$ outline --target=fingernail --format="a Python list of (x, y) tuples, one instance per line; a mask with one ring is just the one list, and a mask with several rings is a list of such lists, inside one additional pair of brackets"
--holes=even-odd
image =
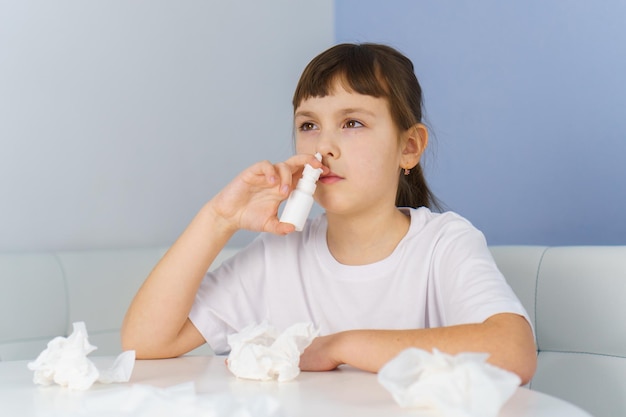
[(281, 187), (281, 191), (283, 194), (287, 194), (288, 193), (290, 188), (289, 186), (285, 184)]

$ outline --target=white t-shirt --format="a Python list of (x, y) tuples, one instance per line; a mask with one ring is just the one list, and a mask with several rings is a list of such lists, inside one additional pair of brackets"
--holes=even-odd
[(390, 256), (372, 264), (356, 266), (343, 265), (333, 258), (326, 243), (327, 222), (325, 215), (308, 221), (303, 231), (283, 236), (263, 233), (247, 247), (205, 276), (188, 317), (217, 354), (228, 353), (227, 335), (264, 320), (282, 330), (297, 322), (311, 322), (320, 329), (321, 335), (352, 329), (404, 329), (427, 328), (482, 322), (494, 314), (506, 312), (520, 314), (528, 319), (528, 315), (496, 266), (483, 235), (465, 219), (453, 212), (435, 213), (426, 208), (404, 209), (411, 217), (410, 229)]

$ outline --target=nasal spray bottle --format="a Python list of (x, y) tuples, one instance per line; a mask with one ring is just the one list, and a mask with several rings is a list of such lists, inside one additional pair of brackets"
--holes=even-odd
[[(316, 188), (316, 182), (323, 171), (321, 168), (315, 169), (310, 165), (306, 164), (303, 171), (302, 177), (298, 182), (296, 187), (290, 195), (280, 218), (280, 222), (289, 223), (294, 225), (296, 231), (302, 231), (313, 204), (313, 194)], [(320, 153), (316, 153), (315, 158), (321, 162), (322, 157)]]

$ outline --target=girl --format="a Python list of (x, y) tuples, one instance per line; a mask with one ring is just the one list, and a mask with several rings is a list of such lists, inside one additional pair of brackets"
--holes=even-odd
[[(437, 205), (421, 171), (420, 158), (428, 143), (428, 132), (422, 122), (421, 91), (410, 60), (391, 47), (374, 44), (341, 44), (327, 50), (311, 61), (304, 71), (293, 96), (296, 155), (281, 163), (260, 162), (243, 171), (201, 209), (195, 218), (147, 278), (128, 310), (122, 330), (123, 348), (136, 350), (138, 358), (159, 358), (179, 356), (206, 342), (218, 353), (228, 353), (227, 335), (265, 320), (282, 330), (297, 322), (313, 322), (321, 333), (301, 356), (300, 369), (313, 371), (332, 370), (343, 363), (374, 372), (405, 348), (437, 349), (453, 354), (465, 351), (490, 352), (489, 362), (518, 374), (524, 383), (530, 381), (536, 367), (536, 352), (527, 314), (496, 267), (482, 234), (463, 218), (451, 212), (435, 213), (428, 208)], [(296, 184), (306, 163), (323, 170), (314, 197), (325, 213), (294, 234), (294, 226), (278, 222), (278, 208)], [(263, 233), (252, 243), (212, 273), (205, 272), (232, 235), (241, 228)], [(318, 152), (322, 155), (321, 163), (312, 156)]]

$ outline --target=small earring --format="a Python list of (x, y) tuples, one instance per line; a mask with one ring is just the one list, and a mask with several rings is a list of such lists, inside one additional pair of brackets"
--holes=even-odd
[(410, 174), (410, 169), (406, 168), (404, 168), (404, 175), (407, 176)]

